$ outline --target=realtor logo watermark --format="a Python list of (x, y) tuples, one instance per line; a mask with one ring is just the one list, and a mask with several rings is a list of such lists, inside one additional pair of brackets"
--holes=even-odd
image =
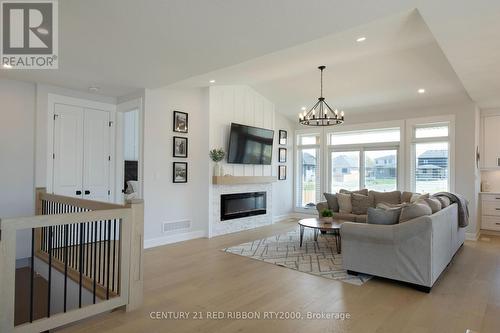
[(0, 58), (2, 67), (10, 69), (58, 69), (58, 1), (1, 1), (0, 15), (2, 23), (1, 28)]

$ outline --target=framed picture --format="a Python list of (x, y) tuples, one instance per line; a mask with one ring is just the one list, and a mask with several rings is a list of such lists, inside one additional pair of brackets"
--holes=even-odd
[(286, 145), (287, 143), (287, 131), (283, 130), (279, 130), (279, 144), (282, 145)]
[(187, 158), (188, 156), (188, 138), (174, 136), (173, 139), (173, 157), (182, 158)]
[(173, 131), (175, 132), (184, 133), (188, 133), (188, 114), (184, 112), (176, 111), (174, 111), (173, 116)]
[(278, 168), (278, 180), (286, 180), (286, 165), (279, 165)]
[(188, 177), (188, 164), (185, 162), (173, 162), (173, 183), (187, 183)]
[(279, 148), (279, 152), (278, 157), (279, 159), (279, 163), (286, 163), (287, 161), (287, 149), (285, 148)]

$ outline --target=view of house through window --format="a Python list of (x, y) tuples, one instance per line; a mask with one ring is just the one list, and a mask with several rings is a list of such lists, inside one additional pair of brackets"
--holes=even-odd
[(448, 190), (449, 172), (449, 151), (447, 142), (442, 142), (438, 143), (416, 143), (415, 148), (416, 167), (415, 170), (415, 191), (421, 193), (434, 193)]
[(397, 189), (398, 169), (398, 150), (400, 139), (400, 128), (389, 128), (385, 129), (379, 129), (329, 133), (329, 150), (330, 154), (329, 169), (329, 191), (333, 193), (337, 192), (341, 189), (356, 190), (363, 188), (379, 191), (392, 191)]
[(397, 190), (397, 167), (398, 157), (397, 159), (398, 152), (396, 148), (391, 150), (377, 150), (365, 151), (365, 175), (364, 187), (373, 190), (382, 192), (387, 191), (392, 191)]
[(421, 193), (433, 193), (450, 190), (450, 168), (449, 157), (450, 153), (449, 130), (449, 123), (442, 123), (440, 124), (425, 124), (415, 126), (413, 132), (413, 169), (412, 186), (414, 191)]

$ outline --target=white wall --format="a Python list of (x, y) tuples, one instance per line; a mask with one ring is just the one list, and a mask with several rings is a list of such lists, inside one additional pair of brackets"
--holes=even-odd
[[(0, 182), (1, 186), (0, 195), (0, 217), (9, 217), (30, 216), (34, 214), (34, 162), (35, 130), (35, 84), (0, 79)], [(24, 258), (30, 256), (31, 232), (18, 232), (16, 258)]]
[[(215, 86), (209, 88), (210, 132), (210, 149), (221, 147), (227, 152), (230, 129), (231, 122), (269, 129), (275, 129), (275, 109), (274, 104), (248, 86)], [(273, 165), (243, 165), (229, 164), (225, 161), (221, 162), (224, 168), (225, 173), (235, 176), (270, 176), (278, 174), (275, 168), (276, 156), (273, 156)]]
[[(273, 184), (273, 217), (274, 221), (278, 221), (286, 217), (294, 211), (294, 204), (293, 200), (294, 196), (294, 155), (293, 151), (294, 147), (294, 131), (296, 124), (291, 120), (276, 111), (275, 116), (275, 141), (273, 155), (278, 162), (278, 148), (287, 148), (287, 163), (276, 163), (275, 170), (277, 178), (278, 165), (287, 165), (287, 178), (283, 181), (279, 180)], [(279, 146), (279, 130), (286, 130), (288, 135), (287, 146)]]
[[(346, 111), (346, 120), (345, 125), (360, 124), (364, 123), (410, 119), (422, 117), (430, 117), (440, 115), (455, 115), (455, 131), (456, 135), (455, 144), (455, 192), (462, 194), (470, 201), (470, 223), (466, 230), (471, 236), (477, 232), (477, 184), (478, 172), (475, 161), (475, 153), (477, 142), (476, 132), (478, 128), (476, 124), (478, 120), (476, 107), (472, 101), (469, 103), (463, 103), (455, 105), (437, 106), (431, 108), (421, 109), (403, 109), (393, 112), (377, 112), (355, 113), (350, 114)], [(304, 128), (299, 125), (298, 128)]]
[[(177, 240), (206, 236), (207, 232), (208, 194), (209, 173), (208, 142), (208, 116), (207, 93), (206, 89), (197, 89), (175, 90), (167, 88), (161, 88), (152, 90), (146, 90), (145, 104), (144, 151), (144, 189), (145, 211), (145, 246), (149, 247), (164, 244)], [(162, 233), (162, 226), (163, 222), (191, 220), (191, 230), (185, 235), (166, 234)], [(174, 133), (172, 121), (174, 109), (189, 113), (189, 134)], [(173, 160), (181, 162), (188, 162), (188, 184), (172, 184), (172, 164)], [(172, 158), (172, 144), (173, 136), (183, 136), (188, 137), (188, 159)]]

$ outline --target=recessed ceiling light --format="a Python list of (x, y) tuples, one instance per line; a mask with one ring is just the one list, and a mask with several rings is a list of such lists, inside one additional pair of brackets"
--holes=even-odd
[(6, 69), (11, 69), (12, 67), (12, 65), (5, 63), (1, 66)]
[(301, 110), (305, 111), (307, 109), (304, 105), (302, 108), (301, 106)]
[(427, 91), (423, 88), (419, 88), (421, 89), (418, 89), (418, 93), (421, 94), (423, 94)]
[(100, 89), (99, 87), (95, 86), (90, 86), (88, 89), (89, 91), (94, 93), (99, 91)]
[(358, 42), (364, 42), (366, 39), (367, 38), (363, 36), (358, 38), (355, 40)]
[(217, 82), (213, 79), (209, 81), (209, 83), (213, 83)]

